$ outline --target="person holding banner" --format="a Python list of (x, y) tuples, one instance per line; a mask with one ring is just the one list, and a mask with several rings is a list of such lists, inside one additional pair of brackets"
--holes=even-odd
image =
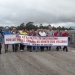
[[(68, 31), (66, 29), (65, 32), (63, 34), (64, 37), (68, 37), (68, 43), (70, 41), (69, 37), (70, 39)], [(64, 46), (63, 48), (63, 52), (66, 48), (66, 52), (68, 52), (68, 50), (67, 46)]]
[[(32, 51), (32, 46), (27, 46), (27, 51), (33, 52)], [(29, 36), (33, 36), (33, 34), (32, 30), (30, 30), (27, 35)]]
[[(41, 49), (40, 48), (39, 46), (35, 46), (36, 53), (37, 52)], [(38, 32), (39, 33), (40, 32), (36, 31), (35, 30), (35, 34), (38, 38), (39, 36)]]
[[(39, 33), (39, 36), (44, 37), (48, 36), (47, 35), (46, 33), (42, 28)], [(42, 53), (43, 50), (44, 52), (44, 46), (42, 46), (40, 48)]]
[[(3, 33), (3, 35), (7, 35), (11, 34), (10, 29), (9, 31), (9, 27), (6, 27)], [(5, 44), (5, 53), (8, 52), (8, 44)]]
[(1, 33), (2, 33), (0, 30), (0, 53), (1, 55), (1, 50), (3, 41), (3, 37)]
[[(19, 45), (17, 44), (13, 44), (12, 46), (13, 52), (17, 52), (18, 48)], [(12, 35), (16, 34), (16, 35), (20, 33), (15, 29), (17, 28), (14, 27), (11, 32), (11, 34), (14, 34)]]
[[(57, 30), (54, 34), (55, 37), (61, 37), (62, 35), (62, 33), (58, 27)], [(58, 52), (60, 48), (61, 50), (61, 46), (57, 46), (56, 49)]]
[[(35, 36), (36, 36), (35, 30), (33, 28), (32, 30), (32, 35)], [(36, 50), (36, 47), (35, 46), (31, 47), (34, 49), (32, 50)]]
[[(22, 31), (20, 31), (20, 34), (23, 35), (27, 35), (27, 33), (23, 27)], [(25, 45), (21, 44), (20, 45), (20, 50), (21, 52), (25, 50), (24, 49)]]
[[(50, 24), (49, 29), (47, 32), (48, 37), (53, 37), (53, 33), (52, 26)], [(51, 46), (49, 46), (49, 50), (51, 50)]]

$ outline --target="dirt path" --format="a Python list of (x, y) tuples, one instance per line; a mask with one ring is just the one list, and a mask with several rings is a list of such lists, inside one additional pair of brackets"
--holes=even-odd
[(71, 48), (70, 49), (69, 47), (69, 52), (60, 51), (56, 52), (58, 51), (53, 51), (37, 52), (20, 52), (14, 53), (10, 50), (11, 51), (5, 54), (4, 52), (4, 48), (2, 54), (1, 56), (0, 54), (0, 75), (75, 75), (75, 52), (72, 50), (74, 49), (70, 50)]

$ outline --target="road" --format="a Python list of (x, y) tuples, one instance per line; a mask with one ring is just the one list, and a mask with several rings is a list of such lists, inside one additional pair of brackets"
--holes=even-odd
[(20, 52), (15, 52), (17, 53), (12, 52), (11, 47), (10, 45), (9, 51), (8, 53), (4, 53), (4, 49), (2, 49), (2, 55), (0, 55), (0, 75), (75, 75), (75, 52), (73, 48), (69, 48), (69, 52), (61, 51), (63, 50), (57, 51), (56, 52), (54, 48), (53, 47), (51, 51), (37, 52), (26, 52), (28, 51)]

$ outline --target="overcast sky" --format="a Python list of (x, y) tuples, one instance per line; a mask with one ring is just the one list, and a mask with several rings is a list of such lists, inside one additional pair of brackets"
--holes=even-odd
[(16, 24), (16, 26), (21, 24), (22, 23), (26, 23), (30, 21), (30, 22), (34, 22), (36, 24), (50, 24), (55, 25), (59, 26), (57, 25), (63, 25), (61, 26), (69, 24), (70, 25), (75, 25), (75, 0), (0, 0), (0, 27), (1, 25), (4, 26), (11, 25), (15, 26)]

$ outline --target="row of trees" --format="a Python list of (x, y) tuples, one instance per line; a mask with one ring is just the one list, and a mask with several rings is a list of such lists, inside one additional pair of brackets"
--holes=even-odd
[[(23, 22), (19, 27), (18, 25), (17, 29), (20, 30), (24, 28), (28, 30), (35, 29), (35, 30), (40, 29), (49, 29), (49, 25), (45, 26), (44, 27), (41, 23), (38, 27), (38, 25), (34, 25), (34, 23), (33, 22), (29, 22), (25, 25)], [(63, 26), (64, 27), (59, 26), (60, 30), (74, 30), (70, 27), (71, 28), (66, 28)], [(53, 25), (53, 30), (56, 30), (57, 28), (58, 27), (54, 27)]]
[[(29, 22), (26, 24), (23, 23), (16, 27), (18, 30), (22, 30), (23, 28), (28, 30), (35, 29), (33, 30), (42, 29), (48, 29), (49, 27), (49, 25), (45, 26), (44, 27), (41, 23), (38, 27), (38, 25), (34, 25), (34, 23), (33, 22)], [(59, 26), (60, 30), (74, 30), (70, 27), (71, 28), (67, 28)], [(53, 25), (53, 30), (56, 30), (57, 28), (58, 27), (54, 27)], [(10, 29), (13, 29), (11, 28), (15, 26), (11, 26)]]

